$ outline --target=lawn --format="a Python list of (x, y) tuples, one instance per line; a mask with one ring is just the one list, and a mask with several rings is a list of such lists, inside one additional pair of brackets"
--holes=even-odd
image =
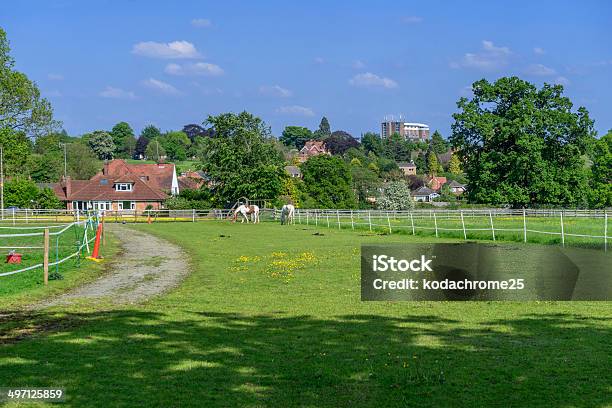
[(610, 406), (612, 327), (609, 302), (403, 302), (361, 302), (359, 282), (359, 243), (373, 243), (431, 241), (430, 237), (374, 234), (301, 225), (281, 227), (277, 224), (244, 225), (214, 222), (138, 225), (132, 227), (162, 236), (183, 246), (191, 256), (192, 274), (173, 292), (142, 305), (104, 310), (74, 308), (5, 317), (0, 323), (5, 344), (0, 346), (0, 383), (4, 386), (64, 386), (67, 393), (67, 406), (143, 406), (152, 407), (185, 406), (226, 407), (349, 406), (362, 407), (451, 406), (480, 407), (484, 406), (539, 407)]

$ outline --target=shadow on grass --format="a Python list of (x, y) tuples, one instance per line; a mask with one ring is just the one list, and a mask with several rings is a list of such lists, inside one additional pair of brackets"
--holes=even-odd
[(54, 314), (45, 312), (28, 313), (6, 312), (0, 318), (0, 386), (62, 386), (66, 388), (68, 406), (206, 406), (436, 406), (603, 406), (611, 404), (609, 363), (612, 349), (609, 319), (594, 319), (568, 314), (535, 314), (471, 325), (435, 316), (409, 316), (397, 318), (374, 315), (353, 315), (322, 319), (309, 316), (288, 316), (281, 312), (265, 315), (182, 311), (179, 321), (163, 313), (127, 310), (107, 312)]

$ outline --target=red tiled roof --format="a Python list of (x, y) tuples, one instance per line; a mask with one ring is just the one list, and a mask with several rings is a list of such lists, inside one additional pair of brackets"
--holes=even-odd
[[(146, 201), (161, 201), (168, 197), (167, 191), (171, 190), (174, 171), (174, 164), (128, 164), (123, 160), (113, 160), (105, 164), (104, 170), (96, 174), (89, 180), (69, 180), (71, 193), (66, 196), (66, 180), (55, 184), (53, 188), (57, 196), (63, 201), (81, 201), (98, 200), (119, 201), (123, 200)], [(114, 183), (133, 183), (132, 191), (115, 191)]]

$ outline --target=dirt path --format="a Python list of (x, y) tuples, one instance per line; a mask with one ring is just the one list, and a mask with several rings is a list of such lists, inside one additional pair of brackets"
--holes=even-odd
[(99, 279), (53, 299), (38, 304), (33, 307), (38, 309), (50, 306), (70, 304), (83, 299), (100, 299), (115, 304), (136, 303), (164, 292), (176, 286), (189, 272), (188, 268), (187, 255), (180, 247), (165, 240), (120, 224), (113, 224), (107, 223), (107, 228), (120, 240), (123, 250), (120, 259), (114, 260), (112, 264), (112, 271)]

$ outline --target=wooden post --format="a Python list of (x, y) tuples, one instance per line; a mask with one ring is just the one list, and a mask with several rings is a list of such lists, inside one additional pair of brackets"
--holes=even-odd
[(492, 215), (492, 211), (490, 210), (489, 212), (491, 228), (492, 232), (492, 235), (493, 241), (496, 241), (495, 232), (493, 221)]
[(195, 222), (196, 216), (196, 212), (195, 208), (193, 209), (192, 210), (192, 222)]
[(308, 226), (309, 224), (309, 210), (306, 210), (306, 222)]
[(372, 232), (372, 228), (371, 215), (371, 211), (368, 211), (369, 228), (369, 231)]
[(44, 277), (43, 275), (44, 285), (48, 285), (49, 261), (49, 240), (50, 242), (49, 229), (45, 227), (44, 232), (44, 250), (43, 267), (43, 271)]
[(523, 208), (523, 215), (524, 237), (524, 241), (526, 244), (527, 240), (527, 235), (526, 218), (526, 210), (527, 209)]
[(436, 239), (437, 238), (439, 237), (438, 232), (438, 230), (437, 219), (435, 214), (432, 210), (431, 214), (433, 215), (435, 230)]
[(319, 211), (317, 211), (319, 210), (315, 211), (315, 224), (318, 228), (318, 217)]
[(329, 217), (329, 213), (330, 212), (326, 211), (326, 217), (327, 227), (329, 230), (330, 226)]
[(463, 211), (460, 212), (460, 213), (462, 225), (463, 232), (464, 238), (464, 240), (467, 240), (466, 230), (464, 220)]
[(351, 208), (351, 224), (353, 231), (354, 229), (354, 222), (353, 215), (353, 211)]
[(390, 222), (389, 212), (387, 210), (387, 216), (388, 224), (389, 232), (391, 235), (392, 231), (392, 230)]
[(341, 229), (340, 219), (339, 214), (339, 210), (337, 210), (337, 215), (338, 229)]
[(565, 245), (564, 228), (563, 216), (563, 212), (561, 209), (560, 214), (561, 232), (561, 236), (562, 244), (563, 248)]
[(414, 224), (413, 215), (411, 211), (410, 213), (410, 217), (412, 230), (413, 236), (415, 235), (415, 228)]

